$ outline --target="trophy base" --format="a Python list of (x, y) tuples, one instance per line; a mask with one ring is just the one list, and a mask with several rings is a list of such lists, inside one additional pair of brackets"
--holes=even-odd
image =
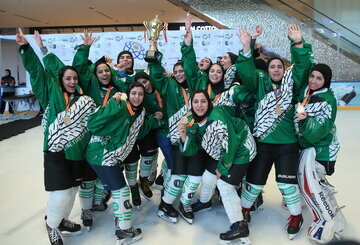
[(152, 50), (148, 50), (146, 53), (146, 54), (145, 58), (144, 58), (146, 62), (153, 63), (157, 62), (157, 51)]

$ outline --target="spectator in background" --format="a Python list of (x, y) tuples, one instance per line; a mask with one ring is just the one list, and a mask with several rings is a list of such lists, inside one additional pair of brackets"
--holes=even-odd
[[(12, 75), (11, 77), (11, 72), (9, 69), (5, 69), (5, 77), (4, 75), (1, 79), (1, 85), (3, 92), (1, 99), (1, 106), (0, 113), (3, 114), (5, 110), (6, 105), (6, 101), (3, 100), (6, 98), (11, 97), (15, 95), (15, 84), (16, 82), (14, 77)], [(9, 111), (12, 115), (13, 112), (13, 109), (9, 101)]]

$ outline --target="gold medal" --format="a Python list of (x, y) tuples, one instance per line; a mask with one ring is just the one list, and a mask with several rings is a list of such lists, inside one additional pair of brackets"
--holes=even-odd
[(180, 119), (180, 123), (185, 124), (189, 123), (188, 122), (187, 116), (186, 118), (185, 116)]
[(277, 106), (275, 111), (277, 115), (278, 115), (282, 114), (283, 110), (279, 107), (281, 106)]
[(297, 113), (304, 113), (305, 111), (305, 109), (303, 105), (299, 105), (296, 110)]
[(63, 121), (65, 125), (69, 125), (71, 121), (71, 118), (68, 116), (64, 116)]

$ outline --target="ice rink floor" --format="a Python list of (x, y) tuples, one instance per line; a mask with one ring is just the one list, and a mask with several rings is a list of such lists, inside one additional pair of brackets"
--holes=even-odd
[[(25, 133), (0, 142), (0, 245), (20, 245), (24, 244), (37, 245), (49, 244), (44, 222), (45, 208), (48, 196), (43, 187), (43, 160), (41, 151), (43, 138), (41, 125), (29, 130)], [(159, 190), (154, 190), (154, 196), (150, 202), (144, 199), (140, 211), (133, 210), (133, 224), (143, 229), (143, 239), (134, 244), (145, 245), (204, 245), (219, 244), (219, 233), (228, 230), (230, 224), (222, 206), (215, 202), (214, 207), (211, 211), (201, 213), (195, 216), (194, 225), (189, 225), (180, 218), (178, 224), (170, 224), (157, 217), (157, 208), (160, 198)], [(347, 222), (344, 234), (345, 238), (360, 241), (360, 210), (359, 206), (360, 196), (359, 192), (360, 180), (360, 111), (338, 111), (336, 124), (341, 145), (342, 146), (336, 166), (335, 174), (327, 179), (335, 186), (339, 194), (335, 194), (339, 204), (347, 206), (342, 210)], [(281, 207), (281, 196), (277, 188), (272, 171), (265, 189), (263, 210), (252, 216), (250, 227), (250, 237), (252, 244), (258, 245), (273, 244), (281, 245), (285, 244), (298, 245), (311, 244), (306, 235), (306, 231), (312, 220), (310, 213), (307, 208), (303, 208), (304, 221), (303, 230), (294, 240), (290, 241), (286, 233), (285, 227), (289, 213)], [(64, 245), (112, 245), (116, 244), (111, 204), (107, 211), (95, 213), (94, 224), (90, 232), (83, 230), (82, 235), (64, 238)], [(77, 199), (70, 217), (74, 221), (80, 223), (80, 207)], [(194, 201), (198, 200), (196, 195)]]

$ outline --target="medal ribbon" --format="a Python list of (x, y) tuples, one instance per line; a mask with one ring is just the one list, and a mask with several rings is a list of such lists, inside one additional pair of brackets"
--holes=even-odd
[(130, 103), (128, 102), (126, 102), (126, 105), (129, 112), (132, 117), (135, 113), (131, 107)]
[(105, 97), (103, 101), (103, 104), (101, 105), (105, 106), (106, 105), (110, 95), (111, 89), (112, 91), (112, 87), (111, 84), (107, 90)]
[(63, 92), (63, 96), (65, 100), (66, 106), (66, 111), (69, 111), (70, 105), (69, 97), (67, 93), (68, 92)]
[(279, 88), (276, 87), (274, 83), (272, 83), (272, 88), (275, 94), (275, 95), (277, 98), (280, 97), (281, 94), (281, 83)]
[(200, 124), (204, 122), (206, 119), (207, 121), (207, 117), (205, 118), (201, 121), (199, 122), (195, 122), (193, 118), (189, 123), (188, 121), (187, 127), (191, 127), (195, 124)]
[(161, 97), (161, 96), (157, 90), (155, 90), (157, 100), (158, 100), (159, 107), (162, 108), (163, 108), (163, 101)]
[[(208, 84), (208, 85), (207, 91), (210, 98), (211, 95), (211, 90), (212, 92), (211, 86), (212, 85)], [(212, 99), (212, 103), (214, 103), (219, 99), (220, 95), (221, 94), (217, 94), (213, 100)]]
[(306, 95), (304, 99), (301, 104), (301, 106), (303, 106), (304, 107), (307, 102), (308, 99), (310, 94), (310, 88), (308, 88)]
[(189, 108), (189, 106), (188, 97), (186, 92), (184, 88), (182, 88), (182, 91), (183, 95), (186, 105), (187, 108)]

